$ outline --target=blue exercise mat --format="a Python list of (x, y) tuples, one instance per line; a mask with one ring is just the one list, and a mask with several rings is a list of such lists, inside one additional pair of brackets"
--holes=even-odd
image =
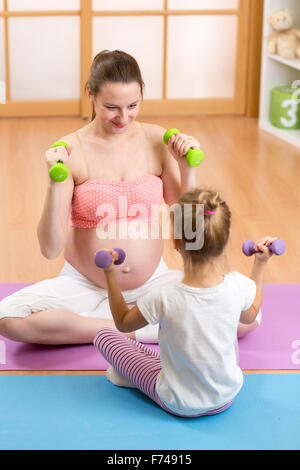
[(168, 414), (136, 389), (119, 388), (112, 385), (103, 375), (0, 375), (0, 450), (164, 450), (300, 450), (300, 436), (299, 432), (300, 414), (299, 392), (300, 388), (300, 374), (257, 374), (244, 376), (244, 386), (231, 407), (219, 415), (190, 419), (181, 418)]

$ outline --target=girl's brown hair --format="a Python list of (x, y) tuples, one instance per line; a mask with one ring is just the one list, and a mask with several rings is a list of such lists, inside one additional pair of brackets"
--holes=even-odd
[[(85, 86), (86, 90), (88, 86), (94, 98), (101, 91), (101, 87), (106, 83), (110, 82), (115, 83), (119, 82), (124, 83), (130, 83), (135, 82), (139, 83), (142, 99), (143, 97), (144, 84), (139, 66), (136, 60), (130, 55), (125, 52), (118, 50), (111, 51), (103, 50), (95, 56), (92, 63), (88, 80)], [(94, 105), (93, 106), (92, 121), (95, 117)]]
[[(181, 207), (181, 228), (182, 238), (178, 240), (179, 250), (183, 257), (184, 261), (191, 265), (200, 264), (206, 262), (210, 259), (218, 257), (223, 251), (227, 243), (229, 236), (231, 221), (231, 212), (227, 204), (220, 196), (218, 192), (206, 189), (195, 189), (195, 190), (184, 193), (177, 202)], [(197, 250), (185, 250), (186, 243), (191, 243), (193, 240), (185, 238), (184, 227), (184, 205), (191, 205), (192, 220), (191, 223), (193, 232), (203, 229), (204, 242), (202, 248)], [(200, 204), (204, 206), (204, 225), (199, 226), (198, 220), (203, 218), (199, 217), (200, 213), (203, 209)], [(212, 214), (207, 214), (206, 211), (216, 211)]]

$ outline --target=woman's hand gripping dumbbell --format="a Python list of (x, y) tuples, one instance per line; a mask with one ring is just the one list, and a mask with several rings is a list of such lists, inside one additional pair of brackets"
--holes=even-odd
[(69, 172), (68, 168), (65, 164), (69, 157), (71, 153), (72, 148), (66, 142), (62, 141), (57, 141), (52, 144), (50, 148), (46, 153), (46, 158), (49, 169), (49, 174), (52, 180), (57, 182), (61, 182), (67, 179)]
[[(189, 144), (187, 144), (183, 141), (179, 146), (178, 151), (182, 150), (183, 154), (184, 156), (185, 154), (187, 164), (192, 167), (198, 166), (203, 160), (204, 158), (204, 152), (199, 148), (194, 148), (193, 143)], [(172, 129), (167, 130), (163, 136), (163, 140), (166, 145), (168, 145), (169, 141), (170, 138), (174, 135), (181, 134), (179, 130), (175, 128), (170, 128)], [(172, 143), (172, 141), (169, 142)]]
[(112, 250), (99, 250), (96, 254), (94, 260), (95, 264), (100, 268), (104, 269), (105, 271), (111, 264), (113, 260), (115, 265), (119, 265), (123, 263), (126, 257), (126, 255), (123, 249), (119, 248), (115, 248)]
[(286, 248), (285, 242), (282, 239), (269, 237), (266, 237), (255, 243), (251, 240), (247, 240), (243, 243), (242, 248), (243, 253), (247, 256), (251, 256), (254, 254), (259, 254), (259, 253), (267, 255), (269, 253), (264, 248), (268, 248), (269, 252), (278, 256), (282, 255), (285, 252)]

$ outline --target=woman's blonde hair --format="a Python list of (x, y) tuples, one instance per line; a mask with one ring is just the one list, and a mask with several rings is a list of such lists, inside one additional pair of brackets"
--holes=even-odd
[[(231, 211), (226, 203), (217, 192), (213, 190), (197, 188), (182, 195), (177, 202), (181, 207), (181, 219), (179, 223), (182, 235), (177, 244), (179, 250), (183, 257), (184, 261), (190, 265), (202, 264), (221, 255), (228, 241), (231, 223)], [(185, 205), (190, 205), (191, 209), (191, 226), (194, 233), (196, 233), (195, 237), (199, 235), (198, 231), (202, 230), (203, 240), (203, 245), (200, 249), (192, 250), (187, 250), (185, 246), (193, 240), (186, 238), (184, 228), (184, 221)], [(204, 222), (199, 225), (199, 219)]]
[[(118, 50), (111, 51), (103, 50), (94, 57), (90, 70), (89, 77), (85, 86), (86, 90), (88, 86), (93, 96), (96, 97), (105, 83), (117, 83), (119, 82), (128, 84), (129, 83), (136, 82), (140, 85), (141, 97), (143, 97), (144, 84), (139, 66), (136, 60), (130, 55), (125, 52)], [(92, 121), (95, 117), (94, 105), (93, 106)]]

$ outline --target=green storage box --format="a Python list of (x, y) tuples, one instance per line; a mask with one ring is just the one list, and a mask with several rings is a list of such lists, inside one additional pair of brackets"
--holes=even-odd
[(272, 89), (271, 92), (270, 119), (272, 125), (279, 128), (284, 129), (290, 130), (295, 129), (300, 129), (300, 105), (296, 102), (298, 101), (293, 99), (293, 94), (295, 93), (295, 89), (290, 86), (280, 86)]

